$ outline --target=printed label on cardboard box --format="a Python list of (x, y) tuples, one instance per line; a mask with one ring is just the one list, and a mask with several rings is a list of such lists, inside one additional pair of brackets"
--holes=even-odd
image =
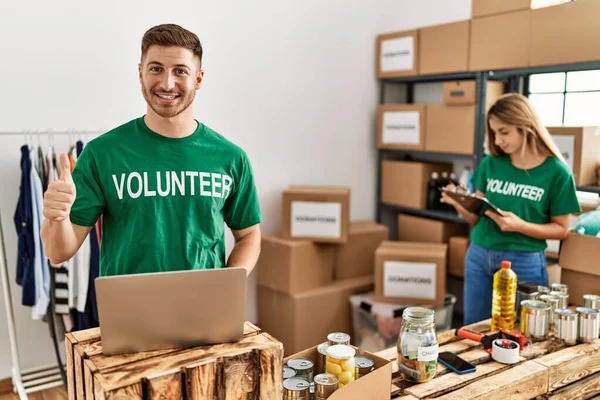
[(291, 237), (312, 237), (335, 238), (341, 237), (342, 223), (342, 203), (326, 202), (291, 201)]
[(384, 112), (383, 117), (383, 131), (382, 140), (383, 144), (413, 144), (418, 145), (420, 142), (420, 113), (417, 111), (401, 111), (399, 112)]
[(435, 263), (408, 262), (398, 261), (384, 261), (384, 291), (383, 295), (386, 297), (399, 297), (418, 298), (432, 300), (436, 298), (437, 287), (436, 276), (436, 269), (437, 267)]
[(384, 40), (382, 41), (381, 45), (380, 64), (382, 72), (401, 71), (412, 70), (414, 67), (414, 36), (406, 36), (406, 37)]
[(562, 154), (571, 170), (572, 172), (574, 167), (575, 149), (575, 136), (556, 135), (552, 135), (553, 140)]

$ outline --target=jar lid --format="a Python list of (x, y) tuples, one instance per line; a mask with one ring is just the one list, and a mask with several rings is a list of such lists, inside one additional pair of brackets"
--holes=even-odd
[(289, 397), (294, 395), (298, 396), (308, 396), (310, 389), (310, 384), (307, 380), (299, 378), (290, 378), (283, 381), (284, 393), (287, 393)]
[(339, 359), (348, 359), (355, 356), (356, 352), (355, 349), (350, 346), (346, 345), (334, 345), (327, 348), (327, 355), (334, 358)]
[(416, 320), (429, 320), (433, 319), (434, 315), (434, 310), (422, 307), (409, 307), (403, 310), (402, 318), (405, 319), (410, 318)]
[(287, 365), (297, 371), (297, 372), (310, 370), (312, 369), (314, 365), (313, 361), (307, 358), (295, 358), (288, 360)]

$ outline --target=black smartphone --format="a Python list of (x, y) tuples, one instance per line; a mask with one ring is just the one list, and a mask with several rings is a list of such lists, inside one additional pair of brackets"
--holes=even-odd
[(458, 374), (464, 374), (468, 373), (475, 372), (476, 366), (470, 363), (453, 353), (449, 352), (441, 352), (438, 356), (438, 361), (445, 366)]

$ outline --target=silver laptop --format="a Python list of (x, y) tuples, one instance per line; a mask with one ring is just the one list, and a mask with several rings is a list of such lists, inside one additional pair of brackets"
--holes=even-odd
[(219, 269), (150, 273), (96, 278), (95, 283), (103, 353), (109, 355), (173, 348), (181, 348), (239, 341), (242, 337), (245, 318), (246, 287), (247, 283), (246, 270), (242, 268), (224, 268)]

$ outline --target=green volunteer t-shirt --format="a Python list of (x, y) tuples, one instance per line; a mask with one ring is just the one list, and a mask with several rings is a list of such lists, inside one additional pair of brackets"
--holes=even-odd
[[(580, 208), (576, 193), (576, 188), (573, 176), (566, 164), (556, 157), (547, 157), (543, 163), (532, 169), (526, 170), (515, 167), (508, 156), (497, 157), (485, 156), (473, 175), (473, 184), (476, 189), (484, 193), (490, 202), (502, 210), (512, 212), (525, 221), (538, 224), (549, 223), (551, 217), (579, 212)], [(483, 214), (472, 230), (471, 241), (478, 246), (492, 250), (532, 252), (543, 250), (547, 247), (545, 240), (536, 239), (516, 232), (503, 232), (493, 220)]]
[(250, 163), (244, 151), (208, 127), (200, 123), (192, 135), (182, 138), (168, 138), (150, 130), (141, 116), (89, 142), (76, 162), (73, 175), (77, 193), (70, 217), (72, 223), (83, 226), (93, 226), (99, 217), (103, 215), (102, 238), (100, 254), (100, 276), (181, 270), (221, 268), (225, 266), (225, 224), (233, 230), (245, 229), (261, 222), (261, 214)]

